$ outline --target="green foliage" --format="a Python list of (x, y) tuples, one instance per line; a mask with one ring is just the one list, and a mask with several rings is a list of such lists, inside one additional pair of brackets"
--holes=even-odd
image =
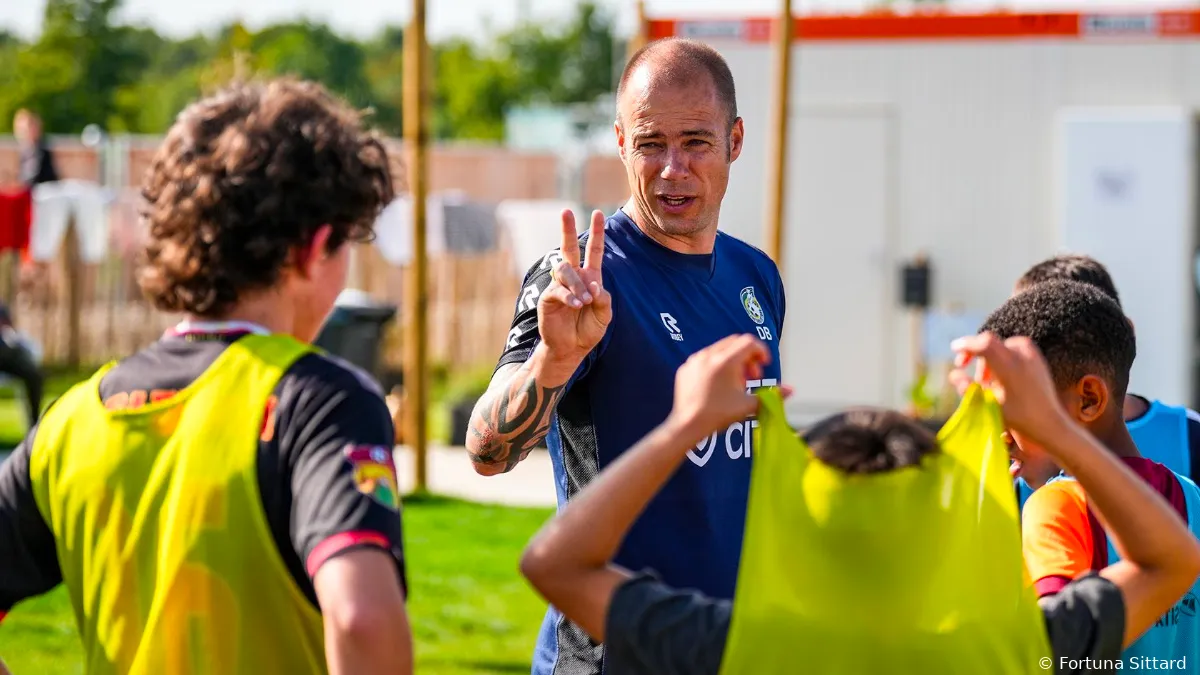
[[(325, 25), (302, 20), (272, 25), (255, 32), (236, 21), (211, 34), (171, 40), (146, 27), (119, 24), (116, 17), (123, 0), (48, 0), (41, 36), (28, 44), (11, 34), (0, 31), (0, 132), (10, 131), (14, 111), (26, 106), (42, 116), (47, 133), (78, 134), (87, 124), (98, 123), (111, 132), (162, 134), (188, 102), (236, 77), (290, 74), (319, 81), (357, 106), (373, 110), (373, 123), (387, 134), (401, 134), (404, 69), (404, 29), (387, 25), (367, 41), (341, 36)], [(591, 101), (612, 89), (617, 46), (614, 17), (591, 2), (582, 2), (568, 21), (555, 27), (527, 24), (496, 34), (479, 44), (456, 38), (432, 46), (434, 136), (441, 139), (500, 140), (504, 134), (504, 114), (510, 107), (539, 102), (562, 104)]]
[[(25, 392), (22, 384), (14, 380), (8, 380), (0, 384), (0, 461), (4, 460), (2, 455), (19, 444), (28, 431), (28, 423), (25, 405)], [(65, 367), (49, 366), (42, 369), (45, 378), (42, 405), (43, 411), (56, 399), (76, 384), (90, 377), (97, 367), (83, 367), (76, 369)]]
[(937, 396), (929, 394), (928, 387), (928, 376), (927, 372), (922, 372), (910, 388), (908, 394), (910, 407), (913, 413), (919, 417), (931, 417), (934, 413), (938, 406)]
[(37, 42), (17, 47), (14, 55), (8, 57), (15, 68), (0, 85), (0, 117), (10, 126), (12, 114), (18, 107), (28, 107), (39, 113), (49, 131), (78, 134), (89, 122), (110, 126), (116, 112), (115, 91), (135, 80), (138, 74), (150, 66), (154, 44), (162, 40), (146, 30), (114, 24), (113, 16), (121, 0), (48, 0), (45, 10), (42, 33)]
[(251, 46), (259, 71), (273, 75), (291, 74), (306, 79), (318, 80), (359, 106), (369, 105), (372, 101), (371, 87), (365, 76), (365, 51), (362, 45), (340, 37), (323, 25), (303, 22), (292, 24), (282, 24), (269, 27), (253, 36)]
[(476, 400), (486, 392), (494, 370), (490, 365), (454, 373), (448, 378), (443, 400), (451, 405), (467, 400)]
[(504, 115), (506, 107), (520, 98), (520, 80), (511, 65), (500, 59), (482, 54), (476, 46), (464, 40), (453, 40), (440, 46), (436, 54), (437, 73), (435, 84), (433, 132), (436, 138), (465, 138), (485, 140), (501, 140), (504, 134)]
[[(922, 372), (908, 390), (908, 399), (911, 413), (919, 418), (930, 419), (948, 419), (960, 403), (961, 398), (947, 380), (943, 378), (931, 381), (928, 372)], [(934, 385), (935, 382), (941, 382), (940, 387)]]

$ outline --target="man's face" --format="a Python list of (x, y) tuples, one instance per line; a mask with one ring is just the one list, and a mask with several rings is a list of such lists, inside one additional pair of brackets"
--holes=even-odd
[(742, 147), (743, 127), (740, 117), (730, 126), (727, 110), (718, 100), (715, 87), (707, 77), (688, 86), (672, 86), (656, 81), (653, 64), (647, 64), (632, 74), (619, 104), (619, 118), (616, 129), (622, 159), (626, 169), (629, 186), (644, 225), (672, 237), (689, 237), (716, 228), (722, 199), (727, 189), (730, 165), (738, 156)]
[(19, 142), (26, 144), (30, 144), (37, 140), (37, 125), (30, 115), (23, 113), (19, 113), (14, 119), (14, 134)]

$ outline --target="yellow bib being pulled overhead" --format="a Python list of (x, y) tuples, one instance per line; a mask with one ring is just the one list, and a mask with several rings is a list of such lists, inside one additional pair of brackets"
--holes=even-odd
[(774, 389), (762, 392), (744, 544), (728, 642), (722, 666), (723, 675), (802, 673), (825, 675), (1008, 675), (1045, 673), (1038, 660), (1051, 656), (1043, 618), (1027, 579), (1021, 553), (1019, 524), (999, 409), (986, 392), (975, 386), (938, 436), (941, 452), (926, 457), (922, 465), (876, 475), (849, 475), (821, 463), (787, 425), (780, 396)]
[(46, 413), (36, 434), (30, 470), (37, 506), (56, 537), (58, 559), (81, 634), (88, 675), (313, 675), (326, 672), (321, 615), (293, 581), (276, 547), (262, 507), (257, 474), (258, 443), (268, 399), (287, 367), (312, 348), (286, 337), (248, 335), (231, 344), (195, 382), (172, 397), (133, 410), (107, 411), (99, 398), (99, 382), (111, 365), (67, 393)]

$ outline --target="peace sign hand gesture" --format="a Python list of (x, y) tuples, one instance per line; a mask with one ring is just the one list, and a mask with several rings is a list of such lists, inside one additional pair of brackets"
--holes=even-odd
[(552, 270), (552, 282), (541, 295), (538, 304), (538, 323), (540, 336), (547, 349), (558, 358), (581, 362), (603, 337), (612, 317), (611, 296), (603, 286), (602, 267), (604, 252), (604, 214), (598, 210), (593, 212), (590, 226), (585, 263), (581, 266), (579, 242), (573, 213), (569, 209), (562, 212), (562, 229), (561, 260)]

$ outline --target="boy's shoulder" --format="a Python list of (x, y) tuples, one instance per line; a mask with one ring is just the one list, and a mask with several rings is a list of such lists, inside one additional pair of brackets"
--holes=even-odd
[(1022, 520), (1038, 522), (1048, 520), (1057, 520), (1067, 514), (1086, 514), (1088, 506), (1087, 496), (1079, 482), (1069, 477), (1061, 476), (1047, 483), (1029, 496), (1022, 509)]
[(1103, 530), (1088, 508), (1087, 498), (1079, 483), (1072, 478), (1060, 478), (1049, 483), (1034, 492), (1026, 503), (1022, 516), (1022, 548), (1027, 568), (1040, 596), (1056, 593), (1071, 580), (1088, 571), (1102, 568), (1107, 558), (1107, 550)]

